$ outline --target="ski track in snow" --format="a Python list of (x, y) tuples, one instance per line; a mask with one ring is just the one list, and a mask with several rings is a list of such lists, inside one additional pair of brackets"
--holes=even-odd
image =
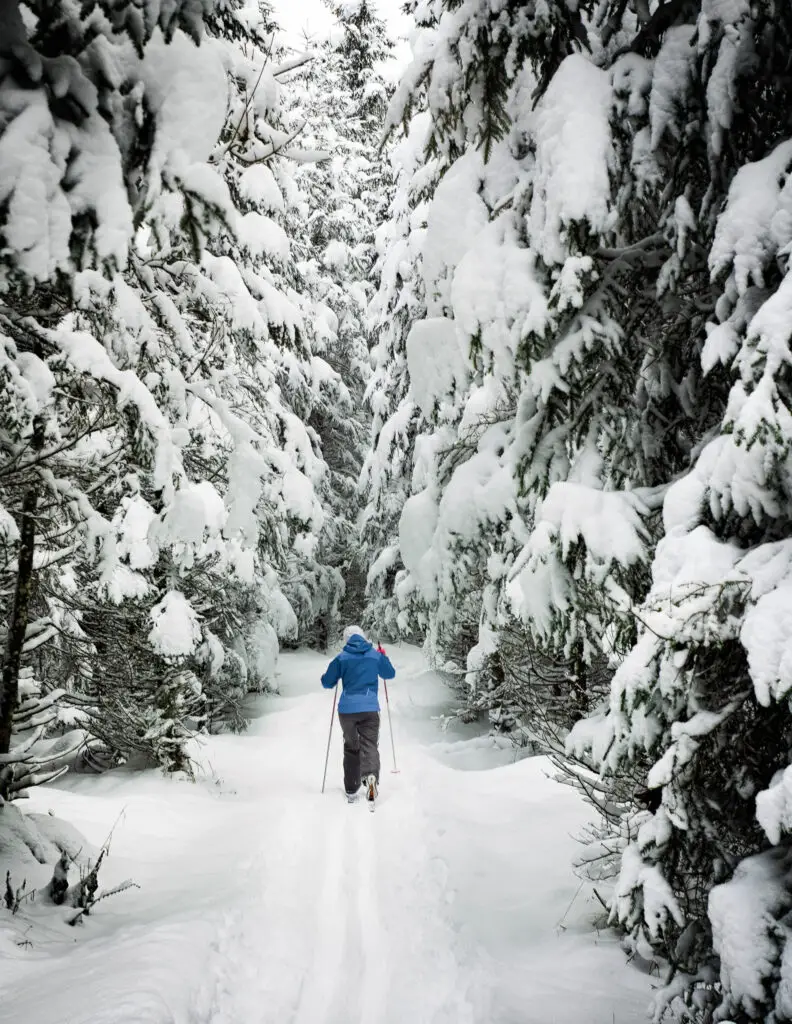
[[(326, 793), (319, 793), (331, 703), (317, 682), (326, 659), (303, 651), (284, 658), (283, 695), (258, 700), (249, 732), (209, 739), (204, 754), (213, 776), (195, 787), (177, 787), (154, 776), (75, 781), (70, 789), (44, 789), (32, 798), (69, 816), (99, 806), (109, 821), (119, 802), (129, 806), (128, 822), (116, 837), (108, 868), (143, 881), (140, 892), (105, 904), (118, 918), (92, 916), (84, 945), (53, 949), (52, 956), (14, 954), (10, 972), (0, 959), (0, 984), (5, 986), (1, 1023), (53, 1024), (633, 1024), (643, 1018), (648, 981), (625, 966), (614, 939), (597, 940), (569, 863), (577, 847), (570, 835), (586, 819), (573, 792), (548, 780), (541, 761), (509, 763), (509, 752), (468, 733), (448, 740), (430, 719), (447, 707), (448, 694), (414, 648), (393, 652), (398, 674), (390, 692), (401, 774), (392, 774), (387, 718), (383, 712), (381, 792), (373, 814), (362, 799), (349, 806), (343, 799), (340, 731), (335, 723)], [(105, 922), (114, 928), (98, 943), (89, 930)], [(585, 1016), (581, 1016), (580, 987), (586, 990)], [(455, 771), (455, 757), (461, 767), (497, 770)], [(90, 976), (91, 984), (70, 981)]]
[(294, 1019), (294, 1024), (317, 1024), (333, 1021), (339, 981), (343, 967), (345, 950), (338, 937), (345, 932), (348, 909), (348, 896), (343, 885), (346, 848), (346, 829), (344, 821), (339, 816), (325, 832), (321, 846), (324, 864), (321, 873), (321, 887), (315, 902), (315, 940), (310, 964)]
[[(467, 1018), (454, 991), (465, 991), (435, 904), (441, 899), (438, 881), (423, 877), (431, 860), (421, 837), (425, 827), (410, 789), (389, 793), (384, 779), (385, 796), (372, 815), (361, 798), (352, 806), (344, 804), (339, 790), (330, 791), (308, 811), (297, 800), (284, 803), (276, 831), (257, 837), (265, 853), (247, 869), (250, 905), (226, 919), (210, 970), (215, 994), (211, 1006), (194, 1017), (203, 1024), (247, 1023), (266, 1024), (398, 1024), (403, 1021), (464, 1023)], [(399, 969), (395, 985), (391, 971), (394, 961)]]
[(360, 1024), (379, 1024), (383, 1020), (379, 1009), (387, 1004), (390, 996), (390, 986), (387, 968), (390, 953), (385, 944), (379, 908), (379, 899), (375, 871), (375, 846), (372, 833), (374, 821), (357, 820), (355, 837), (359, 851), (360, 876), (357, 882), (356, 901), (360, 931), (359, 938), (362, 954), (362, 981), (359, 1018)]
[[(414, 778), (389, 771), (390, 749), (383, 713), (381, 795), (372, 814), (361, 794), (355, 805), (344, 804), (341, 785), (340, 736), (336, 725), (327, 790), (323, 796), (316, 793), (316, 763), (295, 764), (295, 742), (288, 736), (302, 736), (311, 755), (323, 748), (322, 729), (327, 727), (327, 700), (315, 693), (289, 702), (279, 722), (266, 717), (256, 726), (266, 733), (259, 749), (262, 761), (290, 762), (291, 797), (276, 794), (267, 814), (268, 828), (259, 828), (253, 842), (259, 845), (260, 856), (249, 865), (247, 886), (252, 898), (244, 911), (227, 920), (209, 971), (214, 992), (207, 1005), (194, 1011), (195, 1024), (405, 1024), (466, 1024), (474, 1019), (466, 993), (475, 970), (457, 962), (453, 950), (457, 938), (443, 920), (444, 864), (430, 854), (426, 843), (427, 823), (419, 798), (420, 754), (410, 743), (405, 752), (418, 771)], [(256, 776), (271, 777), (272, 769), (262, 764)]]

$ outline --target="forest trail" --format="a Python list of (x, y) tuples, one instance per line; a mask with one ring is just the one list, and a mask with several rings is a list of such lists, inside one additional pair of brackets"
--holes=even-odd
[[(70, 818), (98, 843), (112, 816), (127, 808), (114, 840), (105, 886), (132, 875), (143, 888), (104, 902), (68, 948), (54, 940), (20, 953), (5, 983), (0, 1020), (49, 1024), (446, 1024), (631, 1024), (643, 1018), (649, 981), (628, 965), (613, 936), (592, 930), (597, 901), (569, 867), (586, 810), (575, 794), (546, 777), (547, 763), (537, 758), (515, 762), (512, 750), (457, 724), (444, 735), (434, 718), (448, 707), (449, 693), (415, 650), (404, 646), (391, 652), (398, 675), (390, 689), (400, 774), (393, 774), (386, 716), (383, 712), (381, 797), (372, 815), (362, 800), (349, 806), (343, 798), (340, 730), (335, 722), (326, 794), (320, 788), (332, 697), (318, 687), (325, 658), (304, 651), (282, 658), (281, 696), (258, 698), (249, 732), (211, 738), (201, 752), (208, 774), (196, 785), (171, 783), (151, 773), (71, 780), (67, 787), (40, 791), (33, 800)], [(582, 1014), (579, 992), (587, 992)]]

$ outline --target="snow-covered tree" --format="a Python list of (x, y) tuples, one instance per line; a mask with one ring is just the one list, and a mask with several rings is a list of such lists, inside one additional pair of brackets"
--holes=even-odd
[[(381, 72), (391, 50), (384, 23), (367, 0), (328, 5), (336, 21), (328, 37), (315, 51), (311, 63), (293, 80), (292, 115), (306, 124), (300, 139), (305, 145), (331, 154), (325, 162), (302, 165), (296, 177), (309, 211), (302, 241), (303, 258), (298, 266), (308, 295), (320, 313), (313, 320), (314, 365), (325, 374), (320, 382), (322, 400), (315, 403), (308, 423), (317, 433), (329, 469), (321, 493), (327, 513), (316, 559), (325, 569), (323, 603), (314, 638), (324, 645), (335, 635), (339, 621), (357, 621), (362, 618), (366, 563), (359, 541), (359, 521), (362, 505), (358, 482), (369, 435), (369, 415), (364, 396), (371, 375), (369, 349), (372, 342), (367, 312), (376, 282), (375, 230), (384, 218), (390, 191), (389, 164), (379, 148), (389, 90)], [(312, 589), (319, 590), (323, 581), (317, 580)]]
[[(782, 112), (789, 102), (789, 83), (782, 73), (792, 29), (788, 12), (761, 3), (752, 9), (703, 6), (697, 18), (668, 33), (655, 59), (654, 75), (681, 52), (687, 61), (690, 94), (704, 99), (677, 105), (678, 137), (688, 138), (680, 178), (693, 213), (683, 210), (689, 240), (682, 250), (712, 282), (700, 366), (706, 376), (701, 389), (718, 400), (718, 426), (698, 435), (689, 470), (674, 481), (663, 500), (663, 535), (653, 559), (651, 587), (637, 613), (641, 634), (613, 679), (609, 712), (593, 732), (606, 771), (617, 775), (636, 761), (644, 762), (656, 809), (637, 822), (623, 855), (613, 915), (669, 958), (678, 973), (665, 997), (711, 1019), (780, 1020), (786, 1016), (785, 930), (777, 925), (788, 904), (785, 791), (791, 737), (784, 667), (790, 513), (787, 473), (790, 416), (785, 363), (790, 337), (787, 314), (789, 228), (785, 211), (790, 151), (789, 130)], [(756, 937), (751, 950), (738, 953), (736, 944), (748, 932)], [(727, 368), (730, 390), (723, 396), (723, 367)]]
[(422, 132), (418, 117), (411, 133), (390, 151), (395, 186), (386, 221), (379, 227), (376, 240), (379, 287), (370, 307), (376, 341), (373, 351), (374, 370), (365, 395), (372, 414), (371, 445), (364, 464), (361, 481), (366, 501), (361, 534), (368, 564), (366, 622), (387, 636), (407, 634), (425, 629), (425, 622), (415, 608), (407, 609), (397, 593), (406, 573), (399, 540), (399, 519), (409, 493), (413, 469), (418, 409), (411, 395), (404, 343), (414, 322), (424, 318), (426, 311), (419, 268), (421, 239), (425, 230), (426, 202), (433, 179), (424, 174)]
[[(602, 635), (621, 650), (634, 637), (634, 621), (624, 606), (647, 589), (646, 559), (657, 534), (659, 487), (686, 463), (692, 444), (715, 421), (711, 397), (697, 394), (697, 331), (707, 319), (700, 292), (709, 290), (704, 270), (677, 289), (684, 252), (686, 204), (658, 200), (657, 177), (674, 161), (673, 132), (660, 130), (651, 165), (634, 160), (647, 138), (640, 121), (648, 105), (646, 59), (622, 51), (624, 39), (605, 32), (597, 40), (602, 68), (576, 51), (584, 43), (586, 19), (562, 9), (464, 4), (433, 21), (428, 6), (422, 17), (429, 27), (394, 102), (394, 123), (422, 96), (429, 113), (427, 160), (439, 160), (443, 174), (429, 207), (421, 263), (430, 317), (402, 347), (413, 359), (412, 390), (424, 398), (423, 448), (433, 449), (430, 484), (414, 495), (403, 523), (403, 539), (415, 534), (411, 522), (428, 522), (421, 503), (437, 509), (435, 525), (412, 550), (413, 578), (433, 609), (430, 617), (452, 631), (463, 593), (482, 611), (481, 642), (470, 663), (471, 681), (478, 688), (489, 671), (502, 680), (511, 672), (498, 649), (499, 627), (523, 621), (540, 656), (568, 665), (572, 718), (587, 710), (602, 677)], [(640, 413), (627, 425), (624, 414), (637, 406)]]
[(49, 678), (85, 709), (112, 752), (142, 750), (170, 768), (185, 767), (184, 743), (192, 730), (234, 708), (248, 687), (266, 684), (274, 672), (278, 634), (292, 634), (297, 620), (280, 586), (296, 551), (309, 563), (324, 514), (316, 491), (326, 474), (317, 437), (306, 425), (316, 401), (321, 370), (314, 365), (284, 219), (302, 204), (288, 165), (304, 158), (281, 119), (279, 79), (297, 63), (275, 66), (270, 58), (272, 26), (264, 8), (257, 21), (234, 6), (170, 8), (167, 22), (135, 5), (113, 5), (111, 20), (97, 6), (91, 31), (80, 22), (55, 40), (73, 50), (55, 58), (56, 42), (35, 56), (51, 26), (35, 18), (10, 20), (13, 57), (3, 66), (0, 162), (4, 187), (2, 287), (3, 462), (0, 471), (5, 593), (14, 594), (4, 648), (0, 753), (8, 760), (20, 662), (35, 647), (48, 662)]
[[(406, 394), (420, 415), (404, 445), (412, 494), (396, 498), (400, 541), (380, 544), (379, 557), (407, 569), (396, 590), (403, 611), (418, 605), (440, 659), (477, 623), (477, 644), (462, 644), (475, 703), (511, 727), (518, 721), (558, 751), (567, 729), (609, 695), (609, 711), (574, 727), (568, 755), (601, 764), (609, 781), (590, 788), (590, 795), (610, 816), (610, 847), (623, 854), (613, 918), (674, 964), (676, 993), (714, 1019), (783, 1019), (784, 937), (776, 922), (786, 910), (785, 787), (789, 732), (784, 680), (788, 405), (784, 381), (789, 334), (785, 317), (789, 78), (782, 69), (790, 37), (789, 12), (772, 3), (630, 4), (463, 2), (415, 5), (422, 32), (389, 114), (393, 128), (419, 118), (425, 178), (432, 183), (425, 230), (407, 264), (422, 280), (427, 315), (400, 335), (385, 370), (406, 366)], [(751, 973), (734, 971), (734, 928), (745, 925), (765, 938)], [(761, 878), (750, 926), (734, 909)]]
[[(147, 200), (162, 184), (169, 149), (160, 132), (171, 111), (152, 85), (164, 49), (169, 46), (177, 60), (197, 53), (208, 9), (197, 5), (90, 5), (81, 12), (51, 8), (38, 12), (8, 0), (0, 16), (3, 61), (0, 100), (3, 255), (0, 259), (0, 291), (2, 295), (3, 467), (2, 475), (6, 594), (10, 594), (0, 690), (0, 755), (7, 759), (20, 672), (39, 569), (51, 579), (51, 567), (79, 554), (89, 559), (104, 544), (103, 578), (113, 556), (105, 543), (112, 531), (98, 501), (117, 469), (120, 437), (126, 458), (158, 445), (163, 483), (172, 463), (160, 416), (145, 384), (127, 368), (120, 352), (109, 353), (74, 317), (93, 278), (102, 275), (122, 303), (130, 294), (121, 280)], [(219, 104), (224, 105), (222, 92), (207, 112), (210, 124)], [(196, 182), (192, 200), (198, 205), (203, 195)], [(223, 80), (221, 67), (213, 83)]]

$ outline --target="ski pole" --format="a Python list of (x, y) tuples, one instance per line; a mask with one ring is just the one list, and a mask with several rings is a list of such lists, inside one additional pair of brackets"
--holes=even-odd
[(383, 678), (384, 691), (385, 693), (391, 742), (392, 746), (393, 766), (392, 773), (399, 773), (396, 762), (395, 746), (394, 739), (388, 692), (387, 681)]
[(335, 713), (337, 694), (337, 688), (336, 686), (334, 693), (327, 747), (326, 756), (321, 792), (324, 793), (328, 766), (332, 732)]

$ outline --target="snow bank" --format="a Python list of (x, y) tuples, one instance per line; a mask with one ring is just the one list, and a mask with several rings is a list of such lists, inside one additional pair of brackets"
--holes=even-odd
[(25, 801), (14, 803), (4, 803), (0, 808), (0, 857), (4, 870), (10, 872), (15, 888), (27, 879), (27, 889), (40, 888), (49, 882), (54, 868), (62, 853), (66, 853), (80, 865), (86, 865), (96, 851), (71, 824), (47, 813), (25, 813), (22, 809)]

